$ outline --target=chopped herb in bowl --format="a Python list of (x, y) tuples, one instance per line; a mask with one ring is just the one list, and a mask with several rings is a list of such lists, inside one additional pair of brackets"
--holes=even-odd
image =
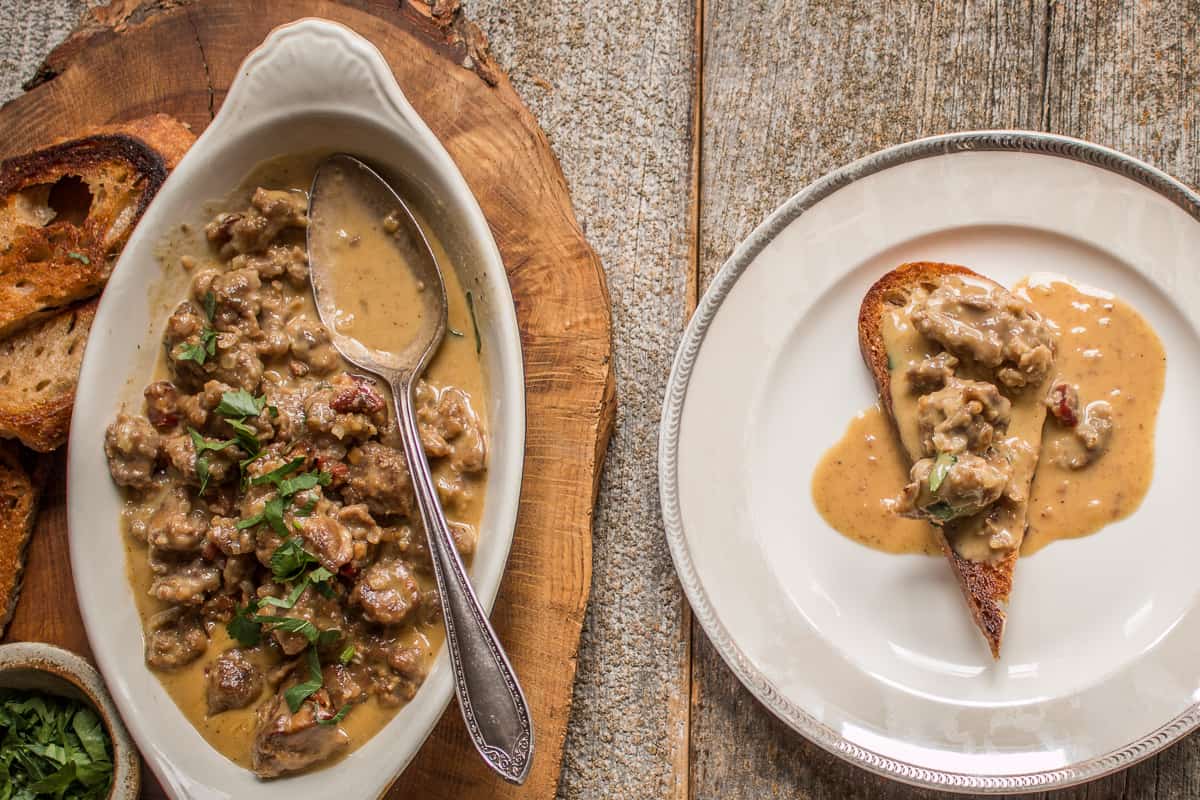
[(0, 689), (0, 800), (31, 800), (35, 798), (60, 798), (64, 800), (91, 800), (107, 797), (113, 777), (112, 746), (110, 737), (97, 713), (84, 702), (35, 691)]

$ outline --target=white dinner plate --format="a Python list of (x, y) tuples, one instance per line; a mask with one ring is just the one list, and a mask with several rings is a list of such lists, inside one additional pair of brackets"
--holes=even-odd
[[(918, 785), (972, 792), (1013, 792), (1071, 785), (1127, 766), (1181, 738), (1200, 724), (1200, 611), (1197, 594), (1200, 547), (1191, 504), (1200, 438), (1200, 338), (1200, 197), (1158, 170), (1108, 149), (1064, 137), (1001, 131), (946, 135), (898, 146), (850, 165), (811, 185), (779, 208), (733, 253), (704, 297), (678, 350), (665, 403), (660, 445), (660, 487), (666, 530), (676, 567), (697, 618), (737, 677), (774, 713), (820, 746), (874, 772)], [(809, 484), (818, 459), (877, 394), (858, 353), (856, 321), (862, 294), (879, 275), (907, 260), (955, 261), (1009, 285), (1030, 272), (1054, 272), (1113, 291), (1137, 308), (1157, 329), (1167, 352), (1166, 384), (1157, 427), (1155, 474), (1148, 494), (1137, 512), (1085, 539), (1059, 542), (1018, 563), (1002, 659), (993, 663), (943, 559), (883, 554), (854, 543), (828, 527), (813, 505)]]
[(417, 693), (378, 734), (330, 767), (264, 782), (211, 748), (186, 718), (144, 662), (142, 628), (127, 575), (120, 520), (122, 497), (109, 475), (103, 448), (105, 430), (123, 403), (141, 409), (141, 390), (151, 378), (167, 318), (184, 292), (181, 271), (159, 259), (166, 236), (184, 222), (197, 232), (212, 215), (207, 205), (226, 196), (261, 162), (279, 156), (322, 150), (352, 152), (413, 191), (408, 197), (447, 249), (463, 286), (472, 290), (486, 380), (489, 472), (479, 542), (469, 572), (483, 608), (490, 611), (501, 580), (514, 533), (524, 458), (525, 410), (521, 343), (505, 269), (481, 209), (453, 161), (405, 97), (380, 51), (348, 28), (328, 21), (308, 19), (277, 28), (242, 64), (218, 114), (163, 185), (126, 245), (97, 310), (83, 360), (69, 441), (68, 506), (71, 564), (88, 640), (122, 716), (159, 781), (173, 798), (212, 800), (381, 797), (431, 732), (453, 693), (450, 667), (444, 647)]

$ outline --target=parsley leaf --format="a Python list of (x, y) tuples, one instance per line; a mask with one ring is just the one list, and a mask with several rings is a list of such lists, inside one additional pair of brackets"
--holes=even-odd
[(320, 725), (334, 725), (340, 722), (348, 714), (352, 707), (350, 704), (346, 704), (337, 713), (330, 717), (323, 719), (318, 719), (317, 722)]
[(959, 511), (948, 504), (944, 502), (938, 502), (923, 509), (935, 520), (934, 524), (944, 523), (958, 516)]
[(195, 470), (201, 482), (198, 491), (198, 495), (203, 495), (206, 489), (210, 479), (210, 467), (207, 455), (200, 455), (195, 458), (194, 465)]
[(208, 440), (193, 428), (189, 426), (188, 431), (194, 447), (195, 453), (194, 467), (201, 482), (198, 494), (203, 494), (208, 484), (210, 477), (210, 468), (207, 451), (221, 451), (232, 445), (237, 443), (235, 439), (220, 441)]
[(252, 647), (258, 645), (261, 640), (261, 624), (255, 621), (253, 613), (258, 608), (257, 603), (253, 602), (244, 607), (236, 607), (234, 616), (226, 626), (227, 633), (245, 647)]
[(267, 501), (262, 512), (265, 520), (272, 528), (275, 532), (284, 537), (289, 536), (288, 531), (283, 519), (284, 507), (284, 499), (280, 497), (276, 496)]
[(323, 682), (319, 660), (316, 649), (310, 647), (307, 652), (307, 659), (309, 670), (309, 680), (297, 684), (287, 689), (284, 693), (284, 697), (291, 712), (296, 713), (307, 699), (321, 688)]
[(289, 633), (294, 633), (302, 636), (312, 644), (316, 644), (322, 633), (314, 624), (302, 618), (266, 615), (255, 615), (252, 619), (256, 622), (268, 626), (271, 631), (278, 630)]
[(338, 661), (343, 665), (346, 665), (353, 659), (356, 654), (356, 649), (353, 644), (349, 644), (340, 652)]
[(311, 489), (318, 485), (327, 486), (331, 481), (331, 474), (327, 472), (310, 472), (299, 474), (294, 478), (281, 481), (278, 485), (278, 490), (281, 496), (289, 498), (299, 492)]
[(217, 413), (227, 417), (235, 417), (242, 418), (260, 415), (265, 405), (265, 396), (255, 397), (245, 390), (240, 390), (223, 392), (221, 401), (215, 409)]
[(951, 468), (957, 461), (957, 456), (947, 453), (939, 453), (931, 470), (928, 481), (930, 492), (935, 494), (943, 483)]
[(67, 253), (67, 257), (80, 262), (85, 265), (91, 265), (91, 259), (85, 254), (71, 251)]
[(314, 565), (319, 566), (319, 561), (304, 549), (299, 539), (293, 537), (288, 539), (275, 550), (271, 557), (270, 562), (273, 574), (276, 580), (283, 582), (295, 580), (301, 576), (307, 567)]
[(306, 459), (303, 457), (298, 457), (271, 471), (255, 477), (250, 480), (250, 486), (256, 486), (269, 483), (277, 485), (287, 476), (303, 465)]
[(204, 328), (200, 335), (200, 340), (198, 344), (194, 344), (186, 342), (181, 343), (176, 353), (177, 360), (182, 361), (190, 360), (202, 365), (206, 362), (207, 358), (215, 354), (217, 333), (210, 328)]
[(235, 528), (239, 530), (250, 528), (264, 521), (265, 517), (264, 513), (261, 512), (248, 518), (241, 519), (235, 524)]
[(193, 428), (189, 426), (188, 431), (194, 446), (195, 450), (198, 455), (206, 451), (221, 451), (232, 445), (237, 443), (235, 439), (223, 440), (209, 440)]
[(278, 608), (289, 609), (294, 607), (300, 596), (309, 585), (309, 581), (307, 579), (298, 582), (290, 593), (284, 599), (269, 596), (262, 598), (261, 602)]
[(211, 326), (215, 313), (215, 297), (210, 290), (204, 297), (204, 311), (209, 324), (204, 327), (200, 334), (198, 343), (182, 342), (174, 355), (178, 361), (193, 361), (198, 364), (203, 365), (210, 356), (215, 356), (217, 333)]
[(235, 431), (236, 440), (251, 457), (246, 463), (257, 457), (260, 452), (261, 446), (257, 436), (257, 430), (247, 425), (240, 419), (231, 419), (226, 420), (227, 424)]

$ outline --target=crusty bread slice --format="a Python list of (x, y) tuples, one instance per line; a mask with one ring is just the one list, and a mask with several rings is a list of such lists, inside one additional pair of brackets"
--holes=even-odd
[(0, 341), (0, 437), (19, 438), (27, 447), (40, 452), (49, 452), (62, 445), (67, 435), (84, 347), (99, 300), (97, 297), (51, 316)]
[(66, 439), (84, 345), (96, 307), (95, 296), (102, 288), (123, 244), (170, 169), (177, 163), (195, 138), (183, 123), (162, 114), (90, 130), (82, 137), (0, 163), (0, 437), (18, 437), (29, 448), (46, 453), (62, 445)]
[[(934, 281), (942, 276), (953, 274), (966, 275), (982, 281), (992, 281), (963, 266), (933, 262), (913, 262), (903, 264), (880, 278), (867, 292), (860, 308), (858, 327), (860, 347), (864, 359), (873, 376), (883, 406), (895, 422), (891, 398), (891, 379), (888, 367), (888, 355), (882, 333), (882, 321), (888, 304), (903, 303), (909, 292), (923, 282)], [(1015, 550), (996, 562), (972, 561), (961, 557), (952, 547), (941, 529), (935, 527), (940, 545), (957, 579), (974, 622), (985, 637), (994, 658), (999, 657), (1005, 622), (1007, 605), (1019, 551)], [(920, 457), (920, 453), (907, 453), (913, 462)]]
[(99, 130), (91, 134), (6, 160), (0, 166), (0, 337), (6, 336), (68, 305), (97, 294), (103, 286), (128, 235), (166, 177), (171, 161), (176, 161), (193, 138), (185, 125), (161, 115)]
[(2, 636), (15, 611), (23, 576), (25, 554), (33, 532), (39, 493), (38, 483), (22, 463), (20, 445), (14, 442), (0, 442), (0, 636)]

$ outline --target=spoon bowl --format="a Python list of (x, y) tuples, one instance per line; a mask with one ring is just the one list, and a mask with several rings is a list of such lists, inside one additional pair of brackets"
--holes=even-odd
[[(308, 241), (312, 282), (317, 308), (337, 350), (355, 365), (377, 374), (391, 372), (420, 375), (445, 336), (448, 308), (443, 275), (429, 244), (413, 214), (396, 192), (368, 165), (348, 154), (336, 154), (323, 161), (316, 171), (310, 191)], [(343, 254), (354, 256), (357, 237), (345, 229), (345, 212), (349, 208), (368, 218), (390, 237), (396, 255), (411, 275), (412, 281), (395, 269), (370, 276), (387, 282), (389, 292), (394, 287), (416, 301), (416, 313), (387, 321), (382, 334), (362, 337), (337, 301), (349, 294), (376, 295), (383, 286), (338, 285), (337, 269), (328, 268)], [(383, 270), (395, 265), (383, 264)]]

